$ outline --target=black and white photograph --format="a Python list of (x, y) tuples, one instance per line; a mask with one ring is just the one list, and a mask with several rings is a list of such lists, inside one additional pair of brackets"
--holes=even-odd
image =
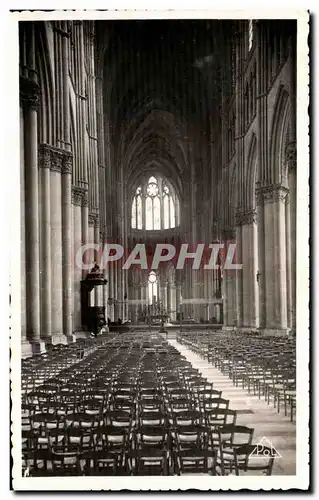
[(309, 325), (308, 254), (309, 250), (308, 49), (309, 14), (304, 10), (257, 10), (251, 11), (162, 11), (11, 11), (12, 85), (16, 147), (11, 164), (17, 183), (10, 214), (14, 251), (10, 260), (10, 319), (12, 430), (12, 486), (14, 490), (155, 490), (264, 490), (309, 488)]

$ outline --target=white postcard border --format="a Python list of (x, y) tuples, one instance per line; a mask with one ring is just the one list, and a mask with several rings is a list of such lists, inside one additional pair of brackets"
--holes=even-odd
[[(53, 491), (109, 490), (171, 491), (192, 489), (199, 490), (267, 490), (308, 489), (309, 483), (309, 396), (308, 392), (309, 382), (309, 250), (308, 246), (309, 232), (309, 129), (308, 103), (309, 99), (309, 51), (308, 47), (309, 15), (305, 10), (271, 9), (209, 10), (137, 10), (118, 11), (83, 11), (25, 12), (8, 14), (7, 31), (7, 56), (6, 121), (9, 132), (6, 147), (6, 164), (10, 174), (9, 190), (11, 203), (10, 212), (10, 267), (12, 300), (11, 315), (11, 336), (12, 426), (13, 486), (14, 490)], [(79, 19), (138, 19), (157, 18), (166, 19), (179, 18), (190, 19), (213, 18), (224, 19), (239, 18), (298, 19), (297, 48), (297, 163), (299, 167), (297, 171), (297, 366), (297, 455), (296, 476), (244, 477), (229, 476), (225, 477), (208, 476), (126, 477), (68, 477), (22, 478), (21, 473), (21, 413), (20, 409), (21, 393), (20, 375), (21, 371), (20, 313), (20, 270), (18, 264), (20, 260), (20, 217), (19, 118), (18, 39), (18, 20)]]

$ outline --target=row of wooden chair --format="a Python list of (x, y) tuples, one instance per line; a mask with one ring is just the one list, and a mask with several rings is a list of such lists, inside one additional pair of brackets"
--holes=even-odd
[(220, 332), (209, 335), (198, 332), (188, 332), (178, 335), (178, 341), (218, 368), (222, 373), (230, 378), (236, 386), (240, 385), (249, 392), (264, 398), (268, 405), (272, 402), (279, 412), (283, 405), (284, 413), (287, 417), (289, 409), (291, 422), (294, 420), (296, 409), (296, 360), (295, 339), (287, 337), (265, 337), (243, 334), (239, 335), (226, 332)]
[[(100, 341), (93, 350), (78, 362), (64, 367), (33, 390), (26, 391), (23, 397), (23, 409), (22, 429), (24, 470), (31, 475), (107, 474), (142, 474), (147, 473), (178, 474), (195, 469), (196, 473), (224, 474), (238, 473), (243, 462), (248, 466), (249, 456), (247, 451), (244, 462), (234, 453), (239, 447), (252, 446), (253, 429), (236, 425), (236, 412), (229, 409), (229, 403), (181, 354), (158, 335), (148, 334), (138, 334), (133, 337), (129, 335), (122, 335)], [(271, 474), (272, 457), (258, 470), (262, 473)]]

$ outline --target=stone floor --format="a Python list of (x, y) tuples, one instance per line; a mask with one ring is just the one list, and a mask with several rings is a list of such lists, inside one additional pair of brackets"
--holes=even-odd
[(289, 417), (279, 414), (272, 404), (268, 405), (263, 398), (259, 401), (258, 396), (251, 395), (240, 387), (235, 387), (230, 379), (210, 364), (191, 351), (180, 344), (174, 339), (169, 336), (168, 341), (176, 348), (191, 362), (194, 367), (199, 369), (202, 374), (209, 381), (214, 383), (214, 389), (222, 390), (222, 397), (230, 400), (230, 409), (241, 411), (237, 417), (237, 424), (255, 428), (254, 443), (258, 443), (265, 436), (282, 457), (275, 459), (272, 475), (296, 475), (296, 425), (290, 421)]

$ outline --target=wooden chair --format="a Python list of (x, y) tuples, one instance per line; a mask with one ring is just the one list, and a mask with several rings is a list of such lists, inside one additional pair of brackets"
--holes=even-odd
[(272, 450), (267, 447), (263, 447), (262, 453), (257, 455), (254, 453), (256, 449), (257, 445), (247, 444), (234, 449), (235, 471), (236, 475), (265, 475), (270, 476), (272, 472), (274, 460), (274, 456), (272, 456)]
[(174, 460), (174, 470), (175, 474), (179, 475), (188, 474), (196, 474), (194, 475), (204, 474), (215, 475), (216, 459), (215, 452), (211, 450), (197, 449), (188, 449), (184, 450), (176, 450), (173, 452)]
[(219, 429), (218, 428), (219, 444), (219, 451), (217, 455), (217, 465), (222, 475), (231, 474), (234, 470), (235, 465), (234, 450), (235, 449), (244, 445), (250, 445), (253, 439), (254, 429), (245, 426), (233, 425), (227, 425)]

